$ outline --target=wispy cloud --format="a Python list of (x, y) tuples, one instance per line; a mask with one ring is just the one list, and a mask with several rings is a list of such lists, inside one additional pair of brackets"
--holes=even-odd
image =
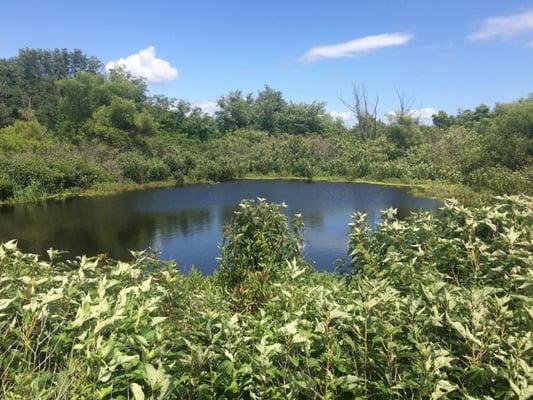
[(493, 39), (503, 39), (522, 34), (533, 30), (533, 10), (529, 10), (521, 13), (511, 15), (488, 18), (483, 20), (479, 28), (468, 36), (468, 39), (472, 41), (479, 41)]
[(365, 53), (387, 47), (403, 45), (407, 43), (413, 38), (413, 34), (396, 32), (397, 33), (388, 33), (357, 38), (349, 41), (335, 44), (314, 47), (310, 49), (298, 59), (301, 62), (314, 62), (320, 59), (327, 58), (353, 57)]
[(178, 70), (175, 68), (167, 61), (156, 57), (155, 49), (154, 45), (149, 47), (127, 57), (108, 62), (105, 67), (106, 71), (108, 71), (118, 66), (124, 66), (132, 75), (145, 78), (150, 83), (157, 83), (174, 80), (178, 75)]

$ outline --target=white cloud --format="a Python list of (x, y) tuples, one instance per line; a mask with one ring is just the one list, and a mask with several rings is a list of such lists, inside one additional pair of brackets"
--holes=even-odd
[(438, 110), (431, 108), (423, 108), (421, 109), (413, 110), (413, 117), (418, 119), (421, 124), (426, 125), (432, 125), (433, 123), (432, 117), (433, 115), (438, 113)]
[(202, 109), (202, 111), (210, 115), (214, 115), (215, 112), (219, 110), (218, 103), (215, 101), (203, 101), (196, 103), (192, 104), (193, 107), (198, 107)]
[(522, 13), (505, 16), (501, 16), (489, 18), (483, 20), (479, 29), (469, 35), (468, 39), (472, 41), (479, 41), (497, 38), (503, 39), (521, 34), (529, 31), (533, 31), (533, 9)]
[[(425, 125), (432, 125), (432, 115), (437, 114), (438, 111), (432, 108), (422, 108), (420, 109), (414, 109), (410, 110), (409, 115), (413, 118), (418, 119), (420, 124)], [(397, 115), (396, 111), (390, 111), (385, 114), (385, 118), (390, 121), (394, 120)]]
[(398, 33), (388, 33), (377, 35), (363, 37), (340, 43), (329, 45), (313, 47), (299, 58), (299, 62), (314, 62), (323, 58), (332, 58), (351, 57), (374, 50), (386, 47), (403, 45), (407, 43), (412, 39), (413, 35), (406, 33)]
[(125, 58), (121, 58), (117, 60), (108, 62), (105, 67), (106, 71), (108, 71), (118, 66), (124, 66), (132, 75), (145, 78), (150, 83), (157, 83), (174, 80), (178, 75), (178, 70), (172, 66), (168, 61), (162, 59), (156, 58), (155, 47), (150, 45), (148, 48), (140, 50), (140, 51)]
[(355, 123), (355, 119), (354, 114), (348, 111), (340, 112), (336, 111), (332, 110), (334, 111), (329, 111), (329, 114), (334, 118), (340, 118), (343, 122), (345, 124), (349, 126), (353, 125)]

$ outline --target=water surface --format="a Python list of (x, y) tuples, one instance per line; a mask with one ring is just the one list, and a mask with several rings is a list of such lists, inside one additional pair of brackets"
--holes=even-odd
[(287, 214), (302, 213), (305, 225), (305, 256), (314, 261), (318, 269), (332, 269), (337, 259), (346, 260), (348, 225), (352, 213), (357, 209), (366, 212), (372, 227), (380, 221), (380, 211), (388, 207), (398, 208), (399, 217), (406, 217), (412, 210), (437, 208), (438, 203), (434, 200), (410, 196), (404, 188), (366, 184), (291, 181), (283, 180), (242, 180), (213, 185), (197, 185), (126, 192), (108, 196), (71, 199), (63, 201), (50, 201), (43, 204), (25, 205), (0, 208), (0, 241), (17, 238), (23, 250), (43, 254), (51, 247), (67, 250), (74, 255), (86, 254), (91, 255), (106, 253), (115, 258), (129, 258), (129, 249), (137, 250), (149, 247), (156, 249), (162, 258), (176, 260), (180, 268), (187, 271), (193, 264), (207, 274), (215, 268), (223, 226), (231, 217), (241, 199), (261, 197), (277, 202), (284, 202), (288, 205)]

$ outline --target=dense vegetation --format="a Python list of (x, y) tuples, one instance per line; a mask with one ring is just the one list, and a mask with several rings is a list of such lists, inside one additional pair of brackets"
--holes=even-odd
[(260, 399), (392, 399), (529, 399), (533, 394), (533, 322), (532, 307), (533, 275), (533, 199), (523, 196), (497, 198), (491, 207), (466, 208), (455, 202), (447, 202), (438, 215), (425, 212), (414, 214), (406, 221), (397, 221), (394, 209), (384, 210), (384, 220), (372, 234), (362, 214), (354, 213), (349, 245), (353, 263), (346, 275), (315, 272), (301, 256), (301, 226), (298, 215), (291, 225), (278, 206), (261, 200), (243, 202), (223, 238), (219, 273), (207, 278), (197, 273), (182, 276), (172, 263), (162, 262), (141, 251), (130, 264), (101, 257), (70, 259), (56, 250), (48, 251), (49, 260), (19, 251), (14, 241), (0, 245), (0, 396), (9, 399), (77, 399), (81, 398), (146, 399), (170, 398), (181, 399), (241, 398)]
[(329, 115), (323, 103), (293, 103), (268, 86), (254, 95), (234, 91), (218, 99), (218, 109), (212, 116), (185, 101), (149, 94), (145, 82), (119, 68), (104, 74), (100, 61), (79, 51), (22, 49), (17, 57), (0, 60), (0, 202), (23, 202), (69, 193), (152, 182), (177, 184), (228, 180), (250, 175), (342, 178), (412, 183), (421, 182), (449, 193), (521, 194), (496, 197), (488, 205), (468, 208), (449, 200), (438, 213), (415, 213), (404, 222), (396, 219), (394, 210), (384, 210), (383, 221), (372, 233), (363, 214), (354, 213), (349, 242), (352, 263), (343, 274), (318, 273), (302, 255), (302, 219), (297, 215), (289, 221), (280, 206), (262, 200), (244, 201), (223, 234), (218, 271), (208, 278), (198, 273), (180, 274), (174, 263), (162, 261), (145, 252), (134, 253), (134, 261), (126, 263), (101, 256), (73, 258), (57, 250), (48, 251), (48, 259), (19, 251), (15, 241), (0, 246), (0, 396), (7, 399), (148, 398), (353, 399), (527, 399), (533, 397), (533, 301), (533, 199), (524, 194), (533, 193), (533, 96), (490, 108), (484, 105), (450, 115), (442, 111), (433, 116), (433, 126), (422, 125), (401, 96), (399, 109), (386, 124), (378, 118), (364, 88), (354, 86), (354, 100), (346, 103), (357, 123), (351, 128)]
[(470, 192), (531, 193), (533, 185), (533, 96), (512, 103), (461, 111), (455, 116), (440, 112), (434, 116), (434, 126), (422, 126), (404, 102), (388, 123), (382, 122), (368, 105), (366, 91), (354, 90), (353, 109), (357, 123), (350, 128), (327, 113), (323, 103), (296, 103), (286, 101), (281, 93), (267, 86), (255, 95), (234, 91), (218, 99), (218, 111), (212, 116), (184, 101), (148, 94), (145, 82), (120, 69), (104, 74), (99, 60), (78, 51), (22, 49), (17, 57), (0, 60), (0, 202), (18, 202), (39, 199), (55, 194), (129, 183), (222, 181), (249, 175), (297, 176), (311, 179), (318, 176), (405, 182), (433, 182), (442, 190), (451, 185), (470, 188)]

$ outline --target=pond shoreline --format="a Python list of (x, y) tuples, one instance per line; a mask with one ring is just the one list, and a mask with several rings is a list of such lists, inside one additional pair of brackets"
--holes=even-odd
[(347, 252), (346, 241), (352, 214), (358, 210), (368, 215), (370, 226), (375, 227), (382, 215), (382, 210), (393, 208), (397, 210), (399, 219), (407, 218), (414, 210), (436, 210), (442, 205), (438, 200), (412, 196), (404, 187), (319, 181), (308, 183), (304, 180), (272, 179), (243, 179), (216, 184), (190, 185), (150, 190), (126, 191), (110, 196), (94, 196), (62, 201), (53, 201), (0, 209), (0, 241), (17, 238), (23, 250), (42, 255), (50, 247), (67, 250), (72, 254), (84, 253), (88, 255), (108, 254), (113, 260), (129, 257), (129, 250), (153, 249), (163, 259), (174, 259), (185, 270), (194, 265), (209, 273), (219, 254), (219, 246), (225, 226), (230, 222), (243, 199), (265, 198), (276, 204), (287, 204), (283, 208), (287, 218), (295, 214), (301, 214), (305, 225), (305, 255), (320, 268), (331, 269), (339, 259), (345, 261)]
[[(394, 180), (372, 180), (360, 178), (352, 178), (340, 176), (331, 176), (323, 175), (314, 177), (310, 179), (304, 177), (287, 175), (270, 175), (248, 174), (224, 182), (247, 180), (291, 180), (298, 181), (366, 184), (405, 188), (409, 190), (409, 194), (418, 197), (424, 197), (439, 200), (443, 200), (447, 198), (456, 198), (466, 205), (478, 204), (489, 197), (490, 193), (477, 191), (466, 186), (437, 181), (424, 181), (402, 182)], [(107, 196), (124, 192), (154, 189), (206, 184), (213, 185), (224, 183), (215, 181), (202, 180), (183, 183), (179, 184), (172, 180), (143, 183), (108, 183), (85, 189), (70, 189), (59, 193), (48, 195), (39, 200), (21, 201), (5, 200), (0, 202), (0, 206), (12, 206), (24, 204), (34, 204), (49, 201), (61, 201), (76, 198)]]

